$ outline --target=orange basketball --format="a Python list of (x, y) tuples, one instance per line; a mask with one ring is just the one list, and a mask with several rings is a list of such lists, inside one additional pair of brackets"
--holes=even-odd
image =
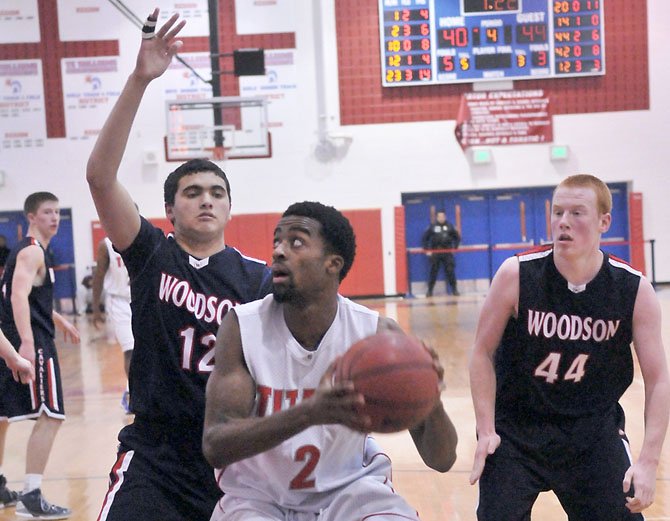
[(413, 427), (425, 418), (433, 407), (440, 392), (438, 377), (430, 354), (418, 339), (399, 332), (383, 332), (363, 339), (353, 344), (341, 359), (336, 369), (335, 381), (352, 381), (356, 390), (365, 396), (365, 413), (371, 417), (372, 422), (371, 431), (384, 433), (401, 431)]

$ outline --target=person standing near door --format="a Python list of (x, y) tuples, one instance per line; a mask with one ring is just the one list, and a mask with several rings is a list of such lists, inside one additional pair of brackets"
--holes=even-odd
[(451, 293), (455, 296), (459, 295), (455, 273), (455, 260), (453, 252), (444, 252), (440, 251), (436, 252), (430, 250), (436, 250), (453, 249), (458, 248), (461, 238), (460, 234), (453, 224), (447, 221), (445, 210), (438, 210), (436, 216), (436, 222), (431, 224), (424, 233), (422, 239), (422, 244), (424, 249), (430, 260), (431, 265), (428, 283), (428, 290), (426, 296), (431, 298), (434, 288), (440, 267), (444, 268), (445, 275), (449, 288), (451, 288)]

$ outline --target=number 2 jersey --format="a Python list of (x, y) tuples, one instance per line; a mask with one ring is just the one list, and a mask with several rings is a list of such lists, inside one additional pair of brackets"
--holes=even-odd
[[(572, 419), (577, 422), (584, 418), (601, 418), (615, 410), (621, 396), (631, 383), (633, 376), (633, 363), (631, 349), (633, 312), (641, 274), (624, 262), (604, 253), (602, 265), (594, 279), (584, 286), (572, 288), (555, 266), (552, 246), (547, 246), (519, 254), (519, 289), (518, 318), (509, 320), (501, 343), (495, 356), (497, 382), (496, 405), (496, 426), (503, 422), (517, 423), (545, 421), (551, 423)], [(597, 430), (597, 419), (591, 427)]]
[(201, 438), (204, 418), (206, 381), (213, 368), (215, 336), (223, 316), (234, 306), (261, 298), (271, 290), (271, 273), (265, 263), (244, 256), (234, 248), (229, 247), (205, 259), (196, 259), (180, 248), (172, 236), (166, 236), (142, 217), (140, 232), (131, 246), (121, 253), (130, 276), (132, 321), (135, 345), (129, 378), (132, 407), (138, 420), (167, 425), (172, 430), (186, 425), (195, 426), (198, 430), (187, 434), (197, 439)]
[[(308, 428), (269, 450), (229, 465), (222, 471), (216, 471), (220, 488), (229, 496), (263, 501), (279, 505), (283, 508), (306, 512), (318, 512), (329, 505), (335, 492), (364, 475), (385, 475), (390, 469), (390, 462), (369, 436), (340, 425), (316, 425)], [(318, 386), (323, 375), (336, 357), (341, 355), (355, 342), (377, 332), (378, 313), (339, 296), (336, 317), (315, 351), (306, 350), (295, 339), (285, 324), (281, 306), (270, 295), (263, 300), (239, 307), (235, 311), (238, 316), (244, 359), (256, 386), (255, 416), (267, 416), (289, 408), (310, 396)]]

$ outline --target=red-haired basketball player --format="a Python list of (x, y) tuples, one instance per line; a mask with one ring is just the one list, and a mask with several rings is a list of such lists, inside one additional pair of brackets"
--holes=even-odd
[[(476, 414), (478, 443), (470, 482), (480, 481), (479, 521), (529, 521), (532, 506), (539, 492), (553, 490), (571, 521), (605, 521), (642, 519), (640, 512), (653, 502), (657, 467), (668, 422), (670, 403), (670, 383), (662, 341), (660, 307), (651, 284), (636, 269), (600, 250), (600, 237), (610, 228), (612, 199), (606, 184), (590, 174), (567, 177), (553, 192), (551, 225), (554, 243), (507, 259), (496, 274), (482, 309), (470, 366), (471, 388)], [(645, 383), (645, 438), (638, 460), (633, 464), (624, 430), (624, 413), (618, 401), (633, 379), (632, 341)]]

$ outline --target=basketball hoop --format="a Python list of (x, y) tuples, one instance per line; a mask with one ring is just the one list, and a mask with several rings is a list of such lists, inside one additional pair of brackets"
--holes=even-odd
[[(201, 100), (166, 100), (167, 133), (165, 141), (166, 161), (185, 161), (190, 159), (206, 157), (216, 161), (247, 158), (262, 158), (271, 157), (270, 137), (267, 124), (267, 101), (260, 97), (218, 97)], [(220, 115), (221, 123), (215, 123), (214, 114)]]

